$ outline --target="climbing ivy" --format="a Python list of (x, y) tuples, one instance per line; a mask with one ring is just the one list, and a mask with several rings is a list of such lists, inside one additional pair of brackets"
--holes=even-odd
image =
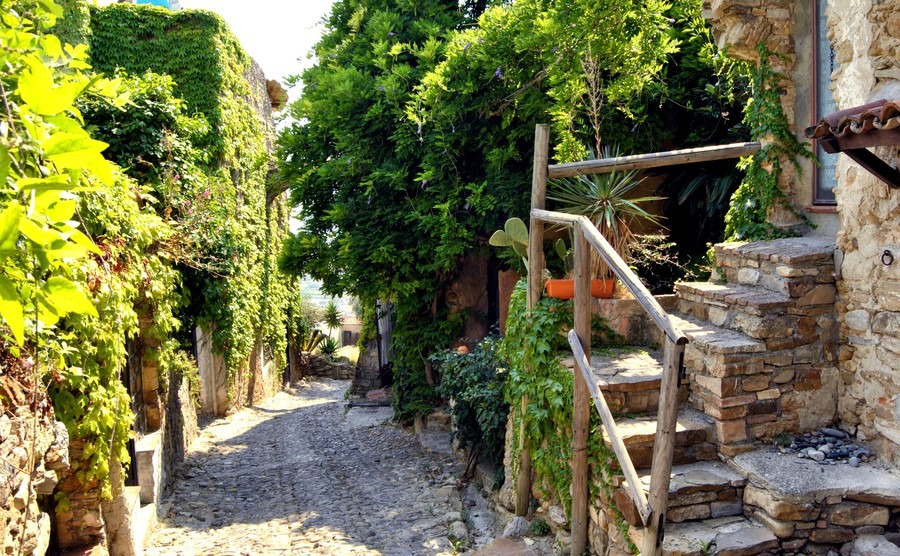
[(779, 85), (784, 76), (772, 67), (770, 59), (778, 56), (761, 44), (756, 48), (761, 60), (752, 75), (752, 94), (744, 113), (744, 123), (750, 128), (752, 139), (766, 142), (757, 153), (741, 160), (740, 166), (745, 172), (745, 177), (732, 197), (726, 220), (725, 236), (729, 240), (752, 241), (797, 235), (787, 230), (777, 227), (769, 221), (772, 210), (779, 208), (785, 209), (802, 221), (811, 225), (809, 219), (798, 210), (781, 186), (781, 178), (785, 162), (793, 165), (797, 173), (801, 174), (800, 157), (814, 159), (814, 154), (808, 149), (808, 143), (801, 143), (791, 129), (782, 107), (779, 91)]
[[(518, 476), (519, 436), (524, 419), (525, 446), (530, 449), (532, 468), (538, 479), (535, 483), (541, 489), (545, 500), (556, 500), (567, 512), (571, 509), (572, 459), (573, 402), (574, 378), (572, 371), (561, 366), (561, 355), (569, 350), (565, 333), (572, 328), (572, 302), (543, 297), (531, 311), (526, 310), (527, 287), (524, 280), (518, 283), (512, 295), (506, 332), (499, 355), (509, 362), (509, 376), (506, 382), (506, 400), (511, 408), (513, 437), (507, 446), (512, 450), (509, 461), (513, 462), (512, 477)], [(627, 533), (627, 524), (613, 502), (615, 454), (604, 443), (598, 414), (592, 410), (587, 449), (590, 499), (602, 499), (616, 517), (616, 524), (632, 552), (638, 554)], [(596, 320), (592, 325), (592, 334), (611, 342), (617, 340), (603, 320)], [(527, 396), (528, 402), (523, 415), (519, 410), (523, 396)]]
[(127, 462), (126, 444), (133, 419), (126, 390), (118, 375), (125, 362), (125, 336), (137, 334), (140, 314), (154, 313), (156, 331), (162, 336), (178, 324), (172, 314), (180, 299), (176, 292), (177, 278), (160, 246), (171, 232), (164, 220), (139, 205), (140, 188), (103, 157), (106, 144), (91, 137), (82, 126), (81, 114), (75, 103), (79, 97), (96, 96), (120, 105), (127, 99), (118, 94), (118, 82), (91, 75), (85, 45), (63, 45), (57, 37), (46, 33), (63, 13), (59, 6), (50, 0), (15, 2), (0, 20), (0, 92), (3, 98), (0, 132), (0, 312), (5, 326), (0, 329), (0, 348), (7, 362), (34, 372), (33, 388), (46, 387), (55, 414), (67, 427), (72, 437), (83, 443), (83, 459), (71, 465), (82, 482), (98, 480), (104, 494), (109, 495), (108, 472), (111, 459)]
[(125, 72), (129, 74), (137, 108), (113, 113), (105, 109), (91, 121), (108, 136), (114, 152), (135, 173), (152, 184), (160, 202), (159, 211), (174, 220), (180, 246), (178, 263), (191, 298), (182, 315), (187, 322), (213, 330), (214, 348), (224, 355), (230, 380), (243, 380), (247, 360), (255, 345), (265, 344), (266, 359), (283, 366), (288, 323), (287, 314), (292, 291), (286, 277), (277, 269), (276, 260), (287, 232), (287, 209), (281, 197), (267, 198), (270, 172), (266, 133), (251, 103), (267, 103), (269, 99), (255, 99), (246, 78), (251, 70), (251, 61), (221, 18), (210, 12), (190, 10), (175, 12), (147, 5), (118, 4), (91, 8), (91, 59), (97, 68), (110, 74)]

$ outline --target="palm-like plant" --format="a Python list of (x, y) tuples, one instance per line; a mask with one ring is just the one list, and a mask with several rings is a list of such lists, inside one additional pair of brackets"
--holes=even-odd
[[(549, 182), (547, 198), (556, 202), (555, 210), (565, 213), (580, 215), (588, 217), (614, 249), (627, 263), (630, 259), (630, 248), (635, 236), (633, 226), (636, 221), (643, 220), (655, 225), (661, 225), (659, 217), (648, 212), (640, 205), (645, 203), (664, 199), (657, 196), (649, 196), (637, 198), (627, 198), (628, 194), (644, 181), (644, 178), (637, 179), (638, 170), (620, 171), (614, 170), (608, 173), (555, 179)], [(600, 256), (595, 251), (592, 255), (592, 278), (606, 278), (611, 276), (611, 272)], [(604, 157), (610, 157), (609, 150), (604, 148)]]
[(323, 317), (323, 321), (329, 329), (329, 336), (333, 330), (341, 327), (343, 319), (343, 315), (342, 313), (333, 300), (330, 300), (326, 306)]

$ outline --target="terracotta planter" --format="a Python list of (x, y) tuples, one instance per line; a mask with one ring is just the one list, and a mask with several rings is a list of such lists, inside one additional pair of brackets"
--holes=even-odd
[[(574, 279), (551, 279), (546, 282), (546, 291), (548, 296), (560, 299), (570, 299), (574, 298)], [(600, 279), (598, 280), (591, 280), (591, 296), (595, 298), (603, 298), (607, 299), (612, 298), (615, 283), (615, 279)]]

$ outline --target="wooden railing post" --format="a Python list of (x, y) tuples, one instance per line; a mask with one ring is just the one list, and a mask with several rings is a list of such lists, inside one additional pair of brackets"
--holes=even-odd
[[(544, 222), (531, 216), (530, 221), (528, 271), (527, 311), (531, 311), (540, 300), (542, 285), (542, 276), (544, 267), (543, 250)], [(535, 131), (535, 146), (531, 200), (531, 209), (544, 209), (545, 205), (549, 157), (549, 126), (545, 124), (537, 124)], [(517, 516), (527, 515), (530, 504), (531, 490), (531, 455), (525, 440), (525, 423), (528, 400), (527, 395), (522, 397), (519, 434), (519, 471), (517, 479), (517, 487), (515, 512)], [(526, 368), (526, 372), (532, 371)]]
[(683, 360), (685, 346), (666, 338), (664, 351), (663, 370), (657, 418), (657, 427), (651, 471), (649, 503), (651, 511), (650, 520), (646, 527), (641, 554), (645, 556), (659, 556), (662, 552), (671, 471), (674, 452), (678, 407), (678, 378)]
[[(591, 396), (585, 379), (581, 372), (575, 372), (574, 377), (572, 489), (571, 530), (571, 555), (579, 556), (587, 552), (588, 524), (588, 460), (587, 447), (590, 428)], [(575, 247), (574, 251), (575, 265), (574, 329), (590, 366), (591, 338), (591, 297), (590, 293), (591, 249), (581, 226), (574, 226)]]

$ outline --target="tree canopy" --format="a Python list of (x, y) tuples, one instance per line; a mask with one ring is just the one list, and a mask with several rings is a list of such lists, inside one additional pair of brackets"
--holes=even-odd
[[(728, 130), (727, 110), (715, 105), (728, 96), (705, 88), (721, 79), (697, 0), (575, 0), (566, 3), (548, 0), (460, 4), (451, 1), (339, 0), (327, 20), (326, 31), (314, 51), (318, 63), (297, 78), (304, 84), (302, 94), (289, 108), (294, 123), (279, 138), (282, 178), (289, 182), (302, 227), (287, 244), (280, 261), (282, 269), (322, 280), (324, 290), (334, 295), (350, 293), (369, 303), (380, 297), (394, 301), (397, 313), (395, 376), (419, 375), (429, 352), (457, 340), (461, 315), (446, 312), (443, 296), (464, 255), (485, 246), (487, 237), (510, 216), (525, 216), (529, 205), (534, 124), (553, 124), (553, 157), (559, 161), (576, 160), (610, 142), (628, 151), (713, 137), (709, 130)], [(691, 113), (691, 129), (677, 139), (669, 131), (664, 115), (675, 110)], [(709, 98), (702, 113), (691, 104), (704, 90)]]

